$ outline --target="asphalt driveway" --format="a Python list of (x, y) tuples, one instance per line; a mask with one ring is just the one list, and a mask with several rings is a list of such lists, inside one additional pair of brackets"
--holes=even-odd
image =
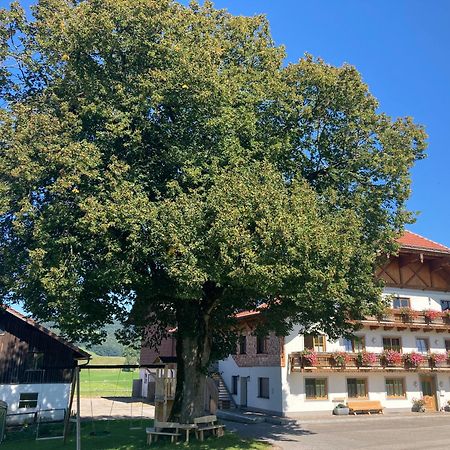
[(244, 437), (258, 438), (270, 442), (277, 448), (289, 450), (298, 449), (306, 450), (377, 449), (407, 450), (420, 449), (450, 449), (450, 413), (401, 416), (366, 416), (348, 417), (343, 420), (337, 417), (320, 420), (299, 421), (297, 425), (275, 425), (267, 423), (247, 424), (231, 422), (226, 422), (228, 430), (237, 432)]

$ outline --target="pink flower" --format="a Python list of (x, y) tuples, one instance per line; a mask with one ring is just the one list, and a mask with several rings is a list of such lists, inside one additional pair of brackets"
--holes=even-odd
[(432, 321), (441, 316), (441, 314), (439, 311), (433, 310), (424, 310), (423, 312), (425, 319), (429, 320), (427, 321)]
[(424, 362), (425, 358), (422, 354), (414, 352), (410, 352), (412, 353), (405, 354), (403, 357), (404, 361), (410, 365), (414, 367), (418, 367), (420, 364)]
[(301, 353), (303, 361), (305, 362), (307, 366), (316, 366), (318, 362), (318, 360), (317, 353), (312, 350), (308, 349), (304, 349)]
[(358, 357), (358, 363), (361, 365), (369, 366), (375, 364), (377, 361), (377, 356), (375, 353), (364, 351), (363, 351), (358, 354), (357, 359)]
[(386, 364), (396, 365), (401, 363), (402, 361), (402, 355), (400, 352), (393, 350), (385, 350), (382, 354), (382, 356)]
[(333, 353), (332, 357), (335, 363), (340, 366), (344, 366), (350, 361), (351, 357), (345, 352), (337, 351)]
[(447, 361), (448, 357), (447, 353), (431, 353), (429, 356), (431, 360), (435, 363), (442, 363)]

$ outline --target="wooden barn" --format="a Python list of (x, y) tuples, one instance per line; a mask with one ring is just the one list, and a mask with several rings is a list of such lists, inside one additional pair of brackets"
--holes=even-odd
[(8, 422), (18, 423), (29, 422), (37, 420), (62, 419), (67, 412), (73, 374), (79, 360), (88, 360), (90, 355), (77, 347), (65, 341), (49, 330), (10, 308), (0, 308), (0, 399), (8, 404)]

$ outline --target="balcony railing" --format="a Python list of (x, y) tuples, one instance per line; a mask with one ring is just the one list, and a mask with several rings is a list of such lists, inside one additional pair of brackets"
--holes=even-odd
[(372, 328), (378, 328), (383, 327), (387, 329), (395, 327), (399, 329), (405, 329), (409, 328), (415, 330), (422, 329), (425, 331), (450, 332), (450, 314), (446, 312), (432, 311), (418, 311), (405, 308), (406, 309), (388, 309), (381, 315), (377, 317), (373, 316), (367, 316), (361, 323)]
[[(306, 355), (302, 352), (298, 352), (289, 354), (289, 367), (291, 372), (323, 370), (328, 371), (409, 371), (413, 370), (426, 371), (450, 371), (450, 360), (447, 356), (445, 361), (435, 361), (432, 356), (414, 353), (397, 354), (400, 355), (397, 361), (389, 361), (383, 353), (370, 353), (370, 357), (365, 356), (371, 361), (364, 361), (362, 354), (355, 353), (333, 352), (335, 353), (322, 352)], [(422, 359), (422, 361), (414, 361), (415, 358)]]

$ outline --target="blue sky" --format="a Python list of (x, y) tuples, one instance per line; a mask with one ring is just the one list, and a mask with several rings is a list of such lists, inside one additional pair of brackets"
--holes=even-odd
[[(417, 222), (407, 228), (430, 238), (450, 246), (450, 210), (448, 206), (449, 186), (447, 181), (450, 165), (450, 154), (447, 150), (447, 137), (450, 126), (450, 61), (449, 56), (450, 34), (450, 0), (435, 0), (431, 2), (420, 0), (276, 0), (216, 0), (216, 7), (227, 8), (231, 13), (249, 15), (264, 13), (269, 19), (276, 44), (285, 44), (288, 61), (297, 61), (306, 51), (337, 66), (345, 62), (355, 65), (369, 86), (371, 91), (380, 101), (380, 109), (393, 117), (410, 115), (419, 123), (425, 125), (429, 138), (428, 158), (418, 163), (413, 172), (413, 193), (408, 205), (411, 210), (420, 211)], [(27, 0), (21, 3), (26, 5), (34, 2)], [(0, 0), (0, 6), (10, 2)]]
[(380, 100), (380, 109), (393, 117), (409, 115), (425, 126), (429, 136), (428, 159), (419, 162), (413, 171), (412, 197), (409, 202), (409, 209), (420, 212), (416, 222), (407, 228), (429, 238), (450, 246), (450, 186), (449, 182), (450, 154), (448, 147), (450, 124), (450, 0), (436, 0), (429, 2), (414, 0), (378, 0), (374, 1), (354, 0), (216, 0), (216, 6), (226, 8), (232, 13), (249, 15), (261, 13), (267, 14), (276, 43), (285, 45), (288, 61), (296, 61), (306, 52), (322, 58), (331, 64), (340, 65), (345, 62), (352, 64), (360, 71), (371, 92)]

